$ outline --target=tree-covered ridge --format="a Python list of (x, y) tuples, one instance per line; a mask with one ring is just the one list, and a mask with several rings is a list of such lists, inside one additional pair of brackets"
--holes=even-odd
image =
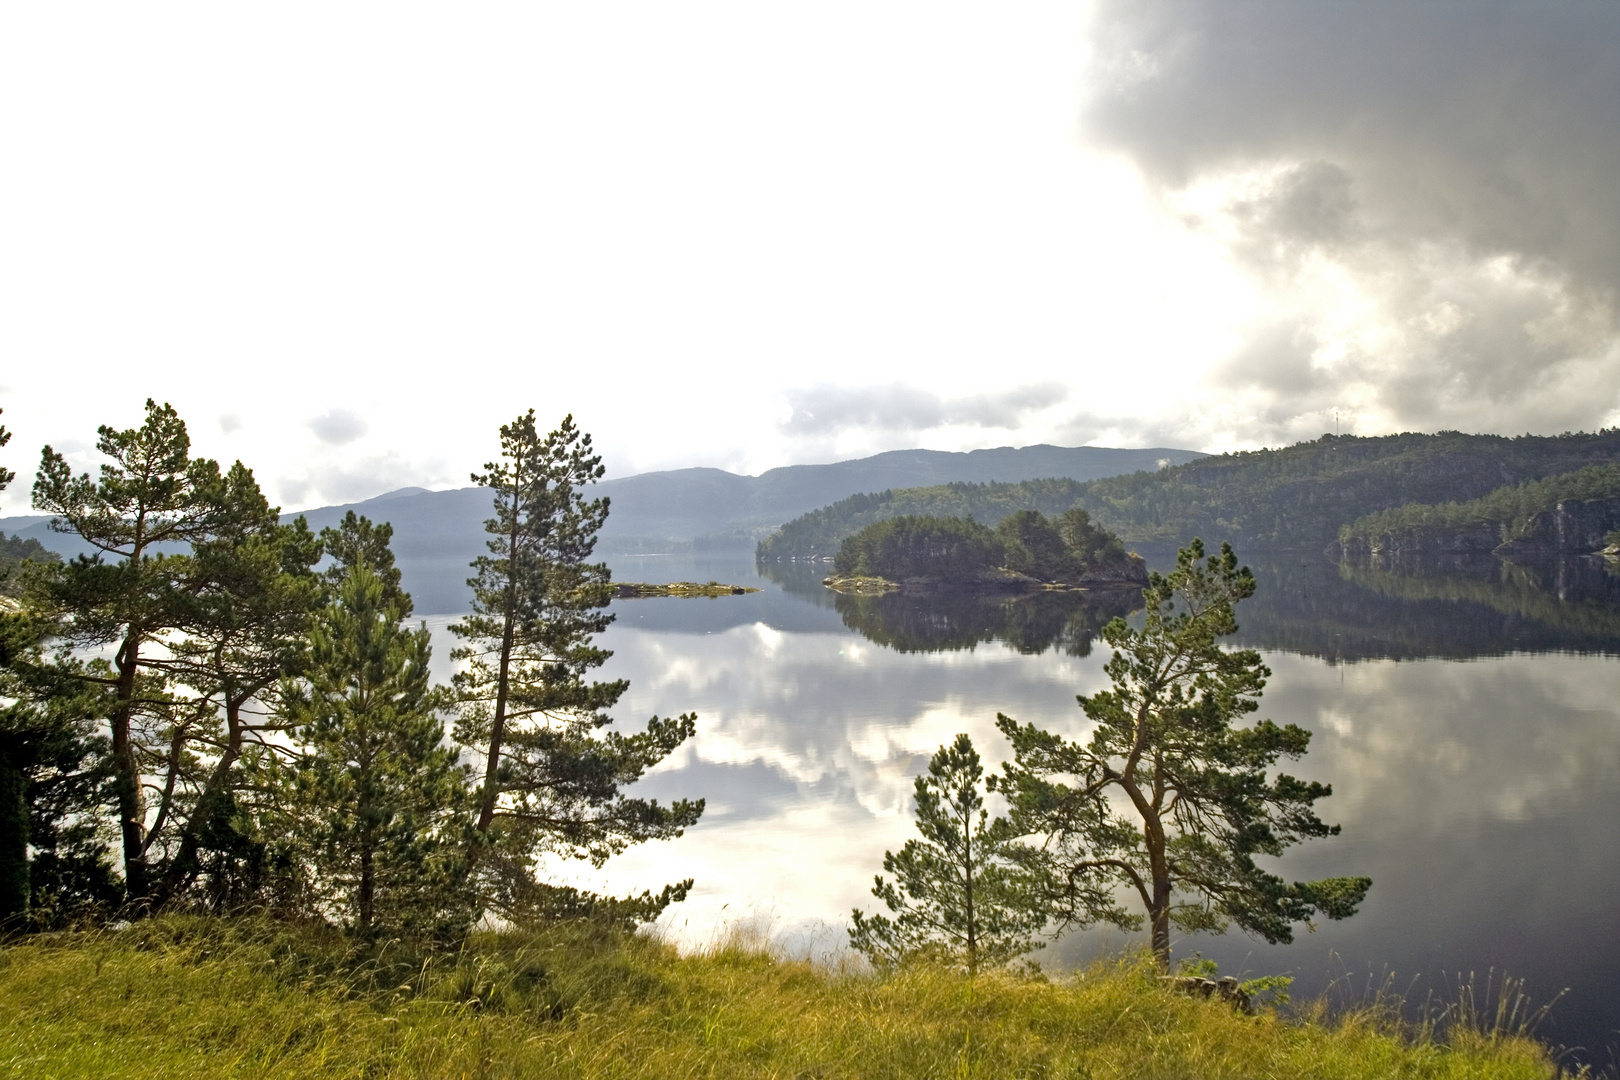
[(15, 576), (20, 564), (26, 561), (39, 562), (60, 562), (60, 555), (44, 548), (37, 539), (0, 534), (0, 595), (19, 595), (20, 585)]
[(969, 517), (902, 516), (873, 523), (843, 541), (833, 562), (837, 575), (900, 582), (979, 583), (991, 582), (1036, 582), (1074, 584), (1102, 579), (1146, 583), (1146, 571), (1141, 559), (1127, 554), (1118, 538), (1094, 525), (1084, 510), (1072, 508), (1053, 520), (1035, 510), (1021, 510), (1004, 517), (993, 530)]
[(970, 518), (940, 517), (904, 515), (875, 523), (843, 541), (833, 562), (837, 574), (882, 578), (895, 581), (928, 577), (951, 581), (974, 580), (1001, 565), (1002, 549), (991, 529)]
[(1483, 524), (1497, 526), (1503, 543), (1518, 538), (1531, 528), (1536, 514), (1550, 511), (1566, 500), (1594, 500), (1620, 497), (1620, 462), (1608, 462), (1537, 480), (1501, 486), (1481, 498), (1432, 504), (1412, 503), (1367, 515), (1340, 528), (1340, 541), (1372, 538), (1398, 532), (1444, 533)]
[(1017, 509), (1035, 509), (1052, 516), (1077, 505), (1129, 544), (1181, 543), (1197, 535), (1216, 535), (1251, 545), (1322, 548), (1338, 539), (1340, 527), (1370, 514), (1415, 503), (1433, 504), (1482, 498), (1503, 486), (1540, 480), (1592, 466), (1620, 462), (1620, 429), (1546, 437), (1411, 433), (1371, 438), (1329, 435), (1289, 447), (1211, 456), (1181, 465), (1088, 481), (1040, 480), (1014, 484), (955, 484), (854, 496), (788, 522), (757, 548), (760, 559), (821, 558), (833, 554), (842, 539), (874, 521), (901, 515), (968, 516), (992, 525)]
[(950, 518), (969, 518), (992, 526), (1016, 511), (1030, 509), (1054, 516), (1071, 508), (1086, 485), (1078, 481), (1058, 478), (1008, 483), (954, 483), (855, 495), (796, 518), (758, 545), (757, 554), (760, 559), (833, 557), (846, 537), (875, 522), (899, 516)]
[(1322, 547), (1336, 540), (1340, 526), (1375, 512), (1414, 503), (1433, 503), (1480, 498), (1505, 484), (1516, 484), (1620, 460), (1620, 429), (1548, 437), (1405, 433), (1383, 437), (1330, 436), (1284, 448), (1220, 455), (1154, 472), (1099, 479), (1080, 486), (1079, 503), (1128, 542), (1178, 542), (1197, 534), (1224, 536), (1251, 544)]

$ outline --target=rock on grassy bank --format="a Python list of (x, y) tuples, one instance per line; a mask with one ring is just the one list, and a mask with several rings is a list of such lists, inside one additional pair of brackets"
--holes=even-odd
[(1332, 1019), (1242, 1015), (1227, 1005), (1174, 992), (1139, 962), (1110, 962), (1064, 978), (965, 977), (921, 968), (887, 976), (828, 970), (734, 942), (688, 958), (656, 941), (579, 924), (475, 937), (462, 950), (427, 956), (397, 941), (358, 951), (324, 927), (166, 917), (123, 930), (14, 940), (0, 954), (0, 1073), (37, 1077), (445, 1077), (862, 1077), (1313, 1078), (1547, 1078), (1555, 1071), (1546, 1050), (1530, 1040), (1457, 1030), (1446, 1043), (1404, 1032), (1386, 1015), (1365, 1011)]

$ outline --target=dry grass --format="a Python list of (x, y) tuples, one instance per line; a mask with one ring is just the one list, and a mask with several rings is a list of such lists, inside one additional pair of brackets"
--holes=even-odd
[(911, 970), (888, 977), (837, 971), (779, 958), (746, 941), (723, 944), (700, 956), (682, 957), (662, 943), (579, 925), (478, 937), (454, 954), (423, 955), (397, 944), (362, 954), (322, 928), (170, 917), (118, 931), (22, 941), (0, 950), (0, 1075), (35, 1077), (464, 1077), (1037, 1078), (1153, 1078), (1550, 1077), (1556, 1071), (1544, 1049), (1528, 1039), (1457, 1026), (1445, 1043), (1376, 1009), (1294, 1020), (1236, 1015), (1229, 1007), (1166, 991), (1149, 967), (1135, 960), (1104, 964), (1060, 981)]

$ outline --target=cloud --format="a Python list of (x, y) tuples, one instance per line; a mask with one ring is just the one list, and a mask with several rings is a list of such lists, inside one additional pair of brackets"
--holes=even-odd
[(343, 409), (332, 409), (322, 416), (311, 419), (308, 423), (309, 427), (320, 440), (335, 446), (347, 444), (364, 435), (368, 429), (364, 420), (351, 410)]
[(1255, 314), (1209, 383), (1225, 398), (1206, 430), (1242, 431), (1263, 441), (1308, 432), (1337, 407), (1369, 431), (1421, 427), (1551, 431), (1601, 425), (1620, 407), (1620, 204), (1612, 182), (1620, 170), (1620, 26), (1611, 5), (1571, 2), (1377, 5), (1161, 0), (1101, 0), (1093, 26), (1099, 77), (1083, 116), (1088, 139), (1133, 159), (1170, 213), (1195, 234), (1214, 240), (1256, 291)]
[(218, 424), (222, 434), (230, 434), (240, 429), (242, 425), (241, 415), (234, 413), (225, 413), (218, 416)]
[(308, 461), (305, 470), (276, 478), (275, 494), (285, 507), (304, 507), (358, 502), (406, 486), (440, 486), (457, 479), (440, 459), (413, 461), (393, 452), (359, 457), (340, 455), (317, 461)]
[(786, 392), (791, 413), (779, 427), (786, 434), (800, 436), (827, 436), (856, 427), (896, 433), (913, 433), (946, 426), (1016, 428), (1027, 414), (1043, 410), (1064, 401), (1067, 391), (1060, 383), (1039, 383), (1000, 392), (945, 399), (932, 392), (901, 384), (873, 387), (843, 387), (826, 384)]

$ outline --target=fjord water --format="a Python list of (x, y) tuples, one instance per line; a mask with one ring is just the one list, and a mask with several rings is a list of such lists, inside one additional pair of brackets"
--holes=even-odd
[[(1620, 601), (1620, 590), (1600, 566), (1581, 564), (1536, 574), (1492, 563), (1423, 576), (1343, 569), (1314, 555), (1251, 556), (1260, 590), (1240, 608), (1238, 644), (1262, 650), (1273, 672), (1259, 715), (1312, 730), (1311, 752), (1288, 771), (1334, 785), (1320, 812), (1344, 833), (1297, 848), (1276, 866), (1291, 878), (1367, 873), (1376, 882), (1360, 914), (1275, 947), (1237, 933), (1176, 941), (1176, 954), (1214, 957), (1226, 973), (1293, 973), (1296, 998), (1326, 991), (1357, 998), (1371, 985), (1450, 1000), (1458, 978), (1520, 977), (1538, 1002), (1569, 989), (1540, 1031), (1554, 1043), (1585, 1046), (1601, 1061), (1620, 1034)], [(616, 601), (605, 676), (631, 680), (615, 715), (628, 723), (655, 713), (697, 712), (699, 734), (639, 785), (647, 795), (706, 797), (704, 820), (680, 840), (634, 848), (599, 872), (573, 864), (556, 869), (579, 884), (634, 891), (693, 876), (693, 896), (665, 917), (668, 934), (699, 944), (737, 925), (760, 924), (798, 950), (835, 949), (852, 906), (871, 907), (870, 886), (884, 854), (911, 836), (911, 784), (937, 746), (965, 730), (992, 764), (1007, 756), (994, 722), (998, 712), (1076, 736), (1086, 728), (1073, 696), (1103, 688), (1106, 651), (1091, 636), (1107, 619), (1136, 607), (1133, 595), (1035, 597), (1015, 602), (918, 596), (846, 599), (820, 587), (820, 566), (756, 567), (746, 556), (618, 558), (618, 580), (717, 580), (760, 588), (745, 597)], [(1048, 967), (1077, 963), (1127, 942), (1116, 932), (1069, 934), (1040, 956)], [(447, 616), (433, 616), (441, 664), (448, 647)]]

